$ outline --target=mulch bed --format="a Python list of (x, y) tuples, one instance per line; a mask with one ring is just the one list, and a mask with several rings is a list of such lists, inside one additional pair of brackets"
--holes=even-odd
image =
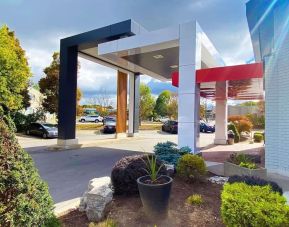
[[(215, 226), (213, 227), (223, 226), (220, 214), (220, 207), (221, 203), (220, 198), (220, 194), (222, 189), (222, 185), (213, 184), (209, 182), (189, 184), (176, 177), (174, 179), (172, 191), (171, 195), (169, 217), (165, 220), (148, 220), (144, 214), (139, 196), (133, 196), (129, 197), (121, 196), (115, 196), (108, 208), (107, 218), (113, 219), (119, 227), (136, 227), (134, 226), (143, 227), (152, 226), (163, 227), (173, 227), (180, 226), (184, 227), (195, 226)], [(85, 213), (75, 210), (60, 218), (63, 226), (72, 227), (76, 226), (80, 227), (84, 226), (88, 226), (89, 222), (86, 217)], [(186, 202), (186, 198), (193, 194), (198, 194), (202, 195), (204, 202), (202, 205), (191, 205)]]

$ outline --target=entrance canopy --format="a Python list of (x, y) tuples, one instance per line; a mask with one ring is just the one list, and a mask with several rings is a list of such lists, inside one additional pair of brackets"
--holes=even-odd
[[(200, 93), (202, 97), (210, 99), (219, 99), (223, 97), (216, 97), (216, 87), (215, 83), (222, 81), (228, 81), (228, 99), (243, 100), (252, 100), (263, 99), (263, 63), (253, 63), (255, 64), (250, 64), (230, 66), (218, 67), (202, 69), (196, 70), (196, 83), (200, 83)], [(172, 85), (178, 87), (179, 83), (179, 72), (177, 71), (172, 73)]]

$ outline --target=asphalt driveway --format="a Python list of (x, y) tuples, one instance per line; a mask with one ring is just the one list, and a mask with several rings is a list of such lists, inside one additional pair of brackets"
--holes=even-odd
[(138, 152), (106, 148), (92, 147), (73, 150), (69, 150), (57, 152), (45, 150), (45, 147), (34, 147), (24, 149), (30, 153), (39, 171), (42, 178), (43, 179), (48, 182), (50, 192), (55, 202), (56, 203), (76, 198), (82, 196), (83, 192), (86, 190), (89, 180), (96, 177), (110, 176), (111, 170), (115, 162), (124, 156), (136, 154)]

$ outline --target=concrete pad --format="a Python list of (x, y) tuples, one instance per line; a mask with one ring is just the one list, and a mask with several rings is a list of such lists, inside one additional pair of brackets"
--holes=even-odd
[(206, 161), (206, 163), (208, 171), (216, 175), (223, 176), (224, 176), (224, 164), (222, 163), (216, 162)]

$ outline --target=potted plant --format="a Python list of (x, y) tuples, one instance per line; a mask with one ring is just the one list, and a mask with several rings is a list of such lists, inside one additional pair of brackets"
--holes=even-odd
[(152, 155), (150, 159), (147, 155), (147, 161), (143, 161), (146, 163), (147, 167), (146, 172), (147, 170), (148, 175), (141, 177), (137, 179), (138, 187), (141, 199), (144, 209), (145, 213), (150, 217), (154, 218), (155, 217), (161, 218), (161, 217), (165, 218), (168, 213), (169, 201), (172, 183), (173, 179), (171, 177), (164, 175), (158, 175), (159, 171), (163, 168), (163, 165), (157, 167), (157, 160), (156, 156)]

